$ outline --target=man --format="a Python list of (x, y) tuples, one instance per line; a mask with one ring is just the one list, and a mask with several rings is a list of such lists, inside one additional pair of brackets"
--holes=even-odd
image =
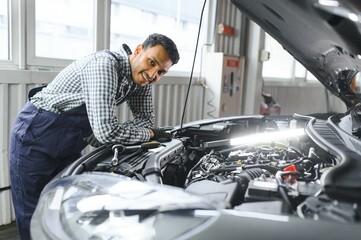
[[(10, 171), (13, 201), (19, 233), (22, 240), (30, 238), (30, 221), (42, 189), (60, 170), (79, 157), (81, 152), (88, 143), (84, 139), (94, 146), (109, 143), (133, 144), (153, 140), (169, 138), (169, 134), (159, 129), (153, 129), (154, 115), (151, 88), (149, 84), (158, 82), (179, 59), (179, 54), (176, 46), (172, 40), (162, 34), (152, 34), (141, 44), (135, 48), (134, 53), (124, 44), (120, 50), (115, 52), (101, 51), (75, 61), (59, 73), (50, 84), (35, 94), (31, 91), (28, 101), (17, 117), (11, 133), (10, 148)], [(133, 114), (133, 120), (122, 123), (118, 123), (115, 113), (116, 106), (126, 101)]]

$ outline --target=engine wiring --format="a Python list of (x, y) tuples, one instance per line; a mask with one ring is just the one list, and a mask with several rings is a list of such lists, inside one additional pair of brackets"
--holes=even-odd
[[(277, 194), (283, 200), (290, 212), (295, 212), (296, 208), (299, 203), (298, 197), (292, 196), (298, 191), (294, 188), (311, 184), (314, 190), (318, 190), (319, 182), (323, 170), (332, 167), (336, 164), (335, 160), (329, 156), (319, 156), (312, 147), (305, 153), (298, 149), (279, 142), (273, 142), (268, 144), (250, 145), (245, 145), (217, 151), (213, 149), (208, 153), (204, 154), (189, 171), (185, 181), (184, 188), (188, 188), (193, 184), (207, 180), (224, 184), (233, 182), (238, 184), (242, 193), (243, 198), (253, 199), (252, 193), (248, 193), (249, 189), (248, 184), (254, 183), (252, 192), (265, 192), (259, 194), (264, 195)], [(270, 184), (276, 186), (276, 192), (270, 188), (265, 187), (263, 190), (257, 189), (256, 185), (266, 186)], [(202, 149), (192, 149), (199, 153)]]

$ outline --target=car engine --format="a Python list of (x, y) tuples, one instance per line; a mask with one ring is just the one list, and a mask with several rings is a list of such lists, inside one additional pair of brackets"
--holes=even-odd
[(179, 187), (190, 193), (206, 197), (223, 203), (226, 209), (277, 214), (293, 214), (301, 218), (322, 219), (345, 222), (355, 222), (360, 221), (361, 212), (356, 201), (342, 201), (325, 193), (322, 182), (323, 175), (341, 164), (342, 160), (336, 155), (326, 149), (319, 146), (305, 131), (305, 127), (311, 118), (299, 116), (293, 117), (263, 117), (238, 117), (190, 124), (184, 127), (170, 130), (173, 136), (172, 141), (163, 143), (153, 142), (146, 143), (136, 146), (126, 146), (119, 144), (104, 146), (78, 160), (73, 166), (67, 169), (63, 175), (73, 175), (89, 171), (110, 172), (127, 176), (135, 180)]

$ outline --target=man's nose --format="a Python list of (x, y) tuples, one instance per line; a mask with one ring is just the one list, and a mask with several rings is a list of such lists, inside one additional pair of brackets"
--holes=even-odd
[(152, 82), (157, 80), (159, 75), (158, 72), (158, 68), (155, 67), (155, 69), (154, 67), (151, 71), (151, 75), (150, 76), (152, 80)]

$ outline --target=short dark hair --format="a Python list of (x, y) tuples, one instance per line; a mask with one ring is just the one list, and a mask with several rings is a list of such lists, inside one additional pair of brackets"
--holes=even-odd
[(173, 64), (173, 65), (177, 63), (178, 63), (180, 56), (179, 58), (179, 53), (176, 45), (170, 38), (164, 35), (156, 33), (152, 33), (154, 34), (149, 35), (146, 40), (142, 44), (145, 49), (148, 48), (153, 47), (159, 44), (163, 46)]

